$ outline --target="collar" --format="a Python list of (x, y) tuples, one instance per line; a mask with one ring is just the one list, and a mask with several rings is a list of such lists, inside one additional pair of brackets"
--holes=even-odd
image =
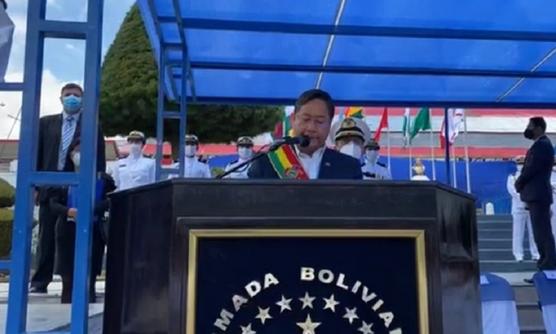
[(306, 154), (300, 151), (299, 150), (297, 146), (294, 146), (294, 148), (298, 157), (303, 158), (309, 158), (313, 159), (314, 158), (318, 158), (322, 157), (326, 148), (327, 147), (322, 147), (318, 149), (311, 155)]
[(73, 117), (74, 120), (78, 120), (80, 116), (81, 112), (75, 113), (77, 114), (71, 115), (67, 114), (64, 110), (62, 113), (63, 120), (64, 122), (67, 118), (72, 117)]

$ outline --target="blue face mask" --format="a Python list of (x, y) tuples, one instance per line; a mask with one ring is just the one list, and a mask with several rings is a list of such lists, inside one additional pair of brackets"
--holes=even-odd
[(78, 113), (81, 109), (82, 103), (82, 98), (74, 95), (70, 95), (62, 98), (63, 105), (64, 109), (65, 112), (69, 114), (74, 114)]

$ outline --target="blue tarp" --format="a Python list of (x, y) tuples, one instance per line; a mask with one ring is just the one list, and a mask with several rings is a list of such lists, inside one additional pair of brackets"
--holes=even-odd
[(162, 52), (167, 94), (174, 99), (180, 95), (182, 64), (192, 67), (187, 93), (199, 102), (238, 102), (291, 103), (303, 90), (317, 86), (330, 92), (339, 104), (422, 106), (556, 106), (556, 59), (555, 54), (556, 28), (556, 2), (548, 0), (531, 1), (389, 0), (171, 0), (138, 0), (148, 34), (156, 55)]

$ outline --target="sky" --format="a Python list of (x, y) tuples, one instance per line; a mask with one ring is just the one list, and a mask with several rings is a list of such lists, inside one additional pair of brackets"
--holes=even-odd
[[(83, 83), (85, 42), (80, 40), (52, 39), (47, 39), (45, 43), (44, 66), (41, 99), (41, 115), (60, 113), (59, 90), (67, 82)], [(21, 82), (23, 77), (27, 7), (28, 0), (8, 0), (8, 13), (15, 25), (15, 29), (10, 60), (6, 77), (6, 82)], [(104, 12), (103, 31), (102, 54), (104, 55), (113, 41), (123, 19), (135, 0), (104, 0)], [(85, 21), (87, 13), (86, 5), (88, 0), (47, 0), (47, 19), (70, 21)], [(16, 116), (21, 106), (21, 93), (0, 92), (0, 138), (6, 139), (14, 122), (12, 117)], [(19, 137), (19, 122), (16, 122), (10, 138), (14, 139)]]

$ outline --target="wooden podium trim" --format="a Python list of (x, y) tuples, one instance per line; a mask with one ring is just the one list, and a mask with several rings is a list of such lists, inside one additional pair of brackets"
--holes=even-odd
[(189, 246), (187, 288), (186, 334), (195, 334), (196, 299), (197, 273), (197, 258), (198, 242), (200, 238), (255, 238), (278, 237), (288, 237), (292, 238), (299, 237), (305, 238), (309, 237), (328, 238), (348, 237), (353, 238), (410, 238), (415, 240), (417, 290), (419, 313), (419, 334), (429, 334), (429, 313), (428, 292), (425, 244), (425, 231), (418, 229), (291, 229), (256, 229), (251, 228), (247, 229), (189, 229)]

